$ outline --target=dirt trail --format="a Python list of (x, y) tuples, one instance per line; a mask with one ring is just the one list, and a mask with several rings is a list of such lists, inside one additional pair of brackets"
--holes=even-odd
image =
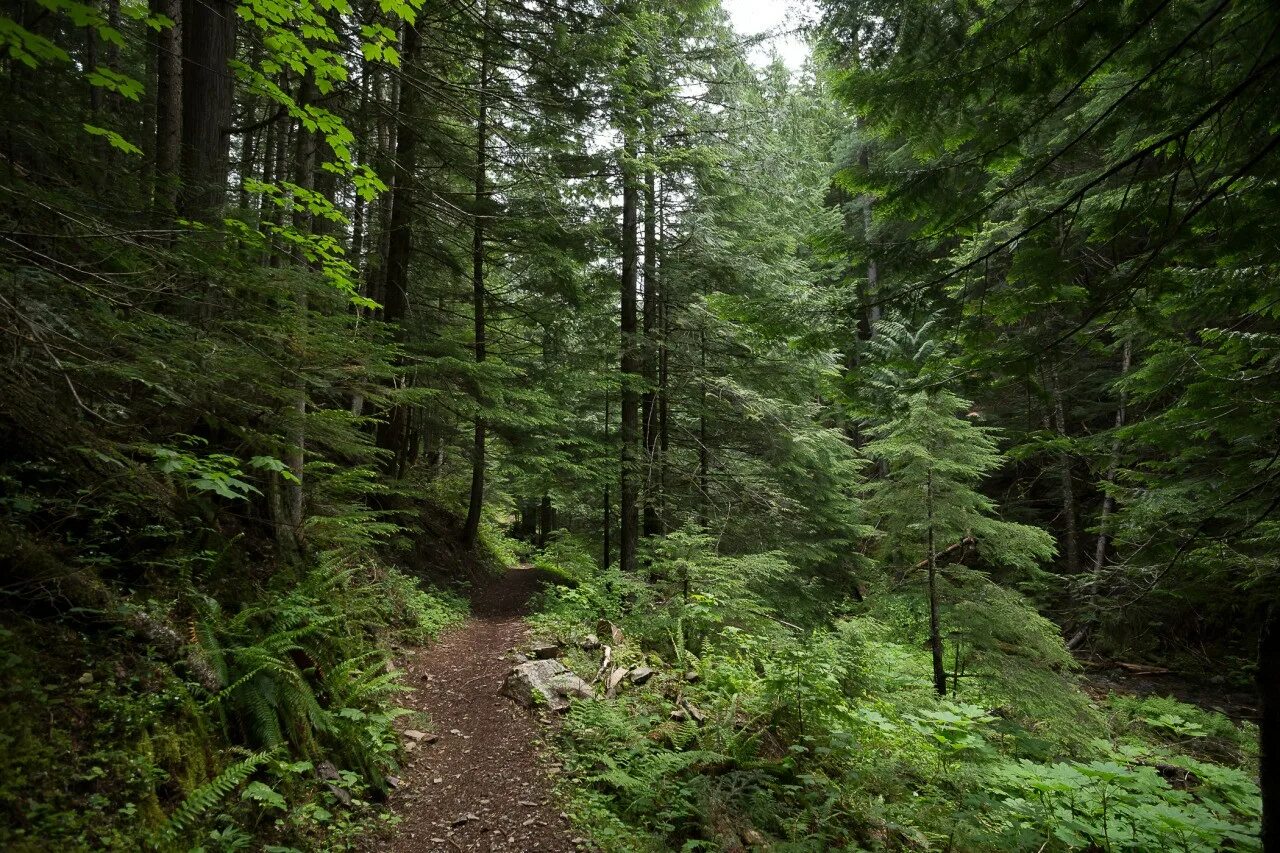
[(512, 664), (508, 652), (524, 638), (527, 629), (520, 616), (539, 583), (535, 570), (523, 568), (511, 570), (474, 596), (472, 618), (429, 648), (415, 650), (399, 662), (406, 670), (406, 682), (415, 690), (402, 696), (400, 704), (429, 714), (431, 735), (414, 746), (401, 776), (402, 786), (391, 794), (390, 805), (402, 820), (392, 836), (378, 843), (377, 850), (417, 853), (421, 851), (572, 851), (586, 844), (575, 833), (552, 796), (553, 778), (537, 751), (544, 732), (538, 721), (497, 692)]

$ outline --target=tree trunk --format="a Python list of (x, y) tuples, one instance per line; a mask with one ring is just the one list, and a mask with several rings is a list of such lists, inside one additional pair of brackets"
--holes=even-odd
[(183, 20), (181, 0), (151, 0), (150, 7), (152, 13), (166, 15), (174, 21), (174, 26), (160, 29), (156, 36), (156, 96), (155, 118), (153, 210), (157, 216), (169, 218), (176, 212), (182, 132), (183, 91)]
[[(1063, 540), (1067, 572), (1077, 575), (1081, 569), (1077, 521), (1077, 512), (1073, 476), (1073, 459), (1070, 451), (1064, 450), (1059, 453), (1059, 472), (1063, 522)], [(1049, 386), (1052, 402), (1052, 410), (1055, 431), (1060, 438), (1065, 440), (1068, 436), (1063, 397), (1058, 369), (1056, 363), (1049, 371)]]
[[(654, 169), (651, 160), (646, 169), (644, 179), (644, 292), (643, 315), (645, 389), (642, 402), (642, 412), (645, 478), (642, 534), (647, 538), (661, 533), (657, 504), (656, 473), (658, 429), (657, 406), (658, 353), (654, 345), (658, 322), (660, 290), (657, 273), (656, 182)], [(647, 121), (646, 152), (651, 159), (655, 155), (652, 131)]]
[(550, 495), (544, 495), (541, 500), (538, 517), (538, 536), (537, 543), (539, 547), (545, 547), (554, 528), (554, 509)]
[(183, 0), (182, 57), (181, 186), (179, 196), (179, 212), (188, 219), (211, 223), (219, 218), (226, 193), (228, 130), (231, 123), (233, 104), (233, 77), (228, 63), (234, 58), (237, 16), (234, 3), (224, 0)]
[(1261, 702), (1259, 783), (1262, 797), (1262, 846), (1265, 853), (1280, 851), (1280, 604), (1270, 603), (1266, 610), (1260, 635), (1256, 681)]
[[(603, 533), (602, 556), (602, 567), (607, 569), (611, 563), (611, 529), (612, 525), (611, 512), (611, 492), (608, 478), (606, 476), (603, 491)], [(604, 418), (604, 442), (606, 449), (609, 445), (610, 407), (610, 399), (607, 389), (605, 393)]]
[[(1098, 533), (1094, 558), (1094, 567), (1095, 577), (1093, 583), (1096, 591), (1105, 562), (1110, 538), (1109, 525), (1110, 516), (1114, 510), (1114, 497), (1104, 489), (1104, 496), (1099, 516)], [(1118, 473), (1120, 446), (1119, 435), (1113, 437), (1108, 467), (1103, 482), (1108, 485), (1113, 484)], [(1114, 427), (1117, 432), (1125, 425), (1127, 411), (1127, 393), (1121, 389), (1118, 395), (1118, 402)], [(1128, 374), (1131, 364), (1131, 340), (1126, 339), (1123, 349), (1120, 374), (1122, 379)]]
[(943, 660), (943, 649), (941, 635), (937, 583), (937, 559), (935, 551), (933, 513), (933, 474), (929, 472), (926, 485), (927, 556), (928, 560), (928, 590), (930, 625), (930, 645), (932, 657), (933, 677), (935, 689), (939, 696), (946, 696), (947, 680)]
[[(391, 192), (389, 232), (385, 268), (385, 292), (383, 296), (383, 318), (385, 322), (399, 324), (398, 337), (402, 342), (406, 338), (405, 325), (407, 320), (409, 268), (412, 251), (412, 185), (416, 171), (417, 135), (414, 119), (418, 97), (410, 75), (420, 40), (417, 24), (406, 24), (402, 47), (403, 65), (396, 125), (395, 161), (393, 185)], [(396, 404), (392, 408), (387, 419), (378, 429), (377, 443), (380, 448), (391, 451), (390, 470), (398, 476), (402, 473), (408, 428), (408, 413), (405, 406)]]
[[(476, 161), (474, 200), (472, 261), (473, 307), (475, 347), (474, 357), (478, 364), (486, 360), (485, 275), (485, 236), (484, 223), (487, 212), (487, 122), (488, 50), (487, 33), (482, 36), (478, 93)], [(475, 545), (483, 507), (485, 480), (486, 421), (478, 410), (474, 423), (472, 466), (469, 507), (464, 529), (463, 542), (469, 547)], [(477, 406), (483, 406), (481, 390), (483, 380), (477, 380)], [(487, 28), (488, 18), (488, 5), (486, 2), (483, 15)]]
[(623, 197), (621, 301), (621, 388), (620, 545), (620, 569), (625, 572), (635, 572), (639, 530), (637, 453), (639, 396), (637, 389), (642, 367), (637, 338), (637, 239), (636, 228), (638, 192), (634, 175), (635, 144), (628, 139), (622, 165)]

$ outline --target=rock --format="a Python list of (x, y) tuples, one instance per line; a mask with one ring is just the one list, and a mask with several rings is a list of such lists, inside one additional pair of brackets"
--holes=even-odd
[(326, 786), (330, 794), (340, 803), (344, 806), (350, 806), (352, 802), (352, 795), (346, 790), (331, 784)]
[(616, 667), (611, 672), (606, 683), (606, 695), (611, 697), (616, 695), (617, 689), (627, 674), (627, 669), (623, 667)]
[(335, 765), (328, 761), (324, 761), (316, 766), (316, 772), (320, 779), (328, 781), (335, 781), (341, 778), (339, 773)]
[(631, 682), (637, 686), (642, 685), (649, 681), (655, 673), (654, 670), (648, 667), (641, 666), (632, 669), (630, 675)]
[(437, 736), (417, 730), (410, 729), (403, 732), (404, 737), (417, 741), (422, 741), (426, 739), (428, 743), (432, 743), (437, 740)]
[(581, 648), (586, 651), (592, 651), (599, 648), (601, 644), (597, 635), (593, 633), (588, 635), (580, 644)]
[(532, 655), (534, 659), (541, 660), (553, 659), (558, 657), (561, 651), (559, 645), (551, 642), (543, 641), (534, 643), (531, 649)]
[(473, 813), (466, 813), (453, 820), (450, 825), (455, 828), (466, 824), (467, 823), (480, 820), (479, 816)]
[(403, 787), (404, 783), (399, 777), (393, 776), (388, 776), (386, 779), (387, 786), (392, 789), (397, 789)]
[(688, 712), (689, 717), (699, 724), (703, 723), (706, 718), (706, 714), (691, 703), (686, 700), (683, 704), (684, 709)]
[(689, 683), (697, 683), (700, 679), (700, 675), (695, 671), (691, 670), (684, 673), (684, 680)]
[(670, 712), (670, 719), (677, 722), (681, 722), (688, 719), (688, 715), (683, 709), (676, 709)]
[(568, 698), (593, 698), (595, 694), (590, 685), (564, 667), (558, 660), (544, 659), (525, 662), (514, 667), (504, 682), (500, 693), (529, 709), (541, 704), (554, 711), (565, 711), (569, 705)]

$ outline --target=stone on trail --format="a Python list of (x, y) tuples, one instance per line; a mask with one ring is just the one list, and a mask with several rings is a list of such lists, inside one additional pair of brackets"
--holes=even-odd
[(542, 704), (554, 711), (563, 711), (569, 707), (569, 698), (593, 698), (595, 694), (590, 685), (564, 667), (559, 661), (552, 659), (542, 659), (520, 664), (513, 668), (501, 688), (501, 694), (528, 708)]

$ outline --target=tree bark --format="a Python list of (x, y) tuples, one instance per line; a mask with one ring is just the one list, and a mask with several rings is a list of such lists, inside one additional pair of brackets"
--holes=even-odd
[(658, 354), (655, 342), (658, 325), (660, 286), (657, 277), (656, 179), (652, 161), (655, 153), (651, 123), (646, 121), (646, 152), (650, 158), (644, 177), (644, 301), (643, 306), (644, 364), (643, 369), (645, 385), (642, 401), (643, 440), (645, 467), (642, 534), (647, 538), (661, 533), (657, 502), (657, 479), (658, 407), (657, 402)]
[(939, 696), (945, 697), (947, 686), (946, 672), (944, 668), (937, 585), (937, 556), (935, 552), (933, 515), (933, 475), (931, 471), (927, 474), (926, 489), (927, 554), (928, 562), (928, 591), (930, 626), (930, 644), (932, 660), (934, 687)]
[(182, 58), (181, 184), (179, 196), (179, 212), (188, 219), (205, 222), (216, 221), (220, 215), (226, 193), (228, 135), (233, 109), (233, 77), (228, 63), (234, 57), (237, 17), (234, 3), (227, 0), (182, 0)]
[(173, 27), (162, 28), (156, 35), (156, 92), (154, 158), (153, 175), (154, 185), (152, 205), (156, 216), (169, 217), (176, 212), (179, 177), (182, 130), (183, 88), (183, 20), (181, 0), (151, 0), (150, 9), (152, 13), (166, 15), (174, 21)]
[[(1110, 537), (1109, 524), (1110, 516), (1114, 510), (1114, 497), (1104, 489), (1104, 495), (1099, 517), (1098, 533), (1094, 557), (1094, 584), (1095, 592), (1100, 579), (1100, 575), (1105, 563)], [(1105, 484), (1110, 485), (1114, 483), (1118, 473), (1120, 446), (1119, 435), (1113, 437), (1108, 466), (1104, 479)], [(1127, 412), (1127, 393), (1123, 390), (1119, 390), (1115, 426), (1117, 432), (1125, 425)], [(1123, 347), (1120, 374), (1122, 380), (1130, 371), (1132, 345), (1130, 339), (1126, 339)]]
[[(477, 121), (476, 166), (474, 188), (474, 200), (472, 262), (473, 308), (475, 346), (474, 356), (477, 363), (482, 363), (486, 360), (485, 273), (485, 235), (484, 222), (487, 211), (487, 163), (488, 107), (487, 92), (489, 69), (487, 30), (488, 20), (488, 5), (486, 2), (483, 15), (486, 29), (482, 37), (479, 75)], [(476, 543), (483, 506), (485, 481), (486, 421), (478, 410), (474, 423), (472, 466), (469, 507), (464, 529), (463, 542), (469, 547)], [(482, 380), (477, 382), (477, 407), (482, 405)]]
[(1261, 702), (1259, 784), (1262, 797), (1262, 823), (1261, 840), (1264, 853), (1280, 852), (1280, 604), (1272, 602), (1266, 609), (1260, 635), (1256, 681)]
[(637, 338), (637, 214), (638, 190), (634, 177), (635, 143), (627, 139), (622, 166), (623, 197), (621, 301), (621, 388), (620, 519), (620, 569), (625, 572), (635, 572), (639, 530), (637, 453), (639, 396), (637, 389), (642, 367)]
[[(1067, 572), (1077, 575), (1081, 569), (1077, 514), (1073, 475), (1073, 458), (1069, 451), (1064, 450), (1059, 453), (1058, 461), (1063, 521), (1063, 540)], [(1052, 403), (1052, 412), (1055, 430), (1058, 436), (1064, 440), (1068, 437), (1064, 403), (1058, 368), (1056, 364), (1049, 371), (1049, 387)]]
[[(603, 490), (603, 524), (602, 567), (607, 569), (611, 563), (611, 531), (612, 527), (611, 510), (611, 492), (608, 478), (606, 478)], [(606, 389), (604, 404), (604, 438), (605, 448), (609, 446), (610, 435), (609, 431), (610, 423), (610, 397)]]
[[(385, 322), (399, 324), (397, 335), (402, 342), (406, 337), (405, 327), (409, 309), (407, 292), (412, 244), (412, 185), (416, 171), (417, 137), (414, 119), (418, 97), (410, 75), (418, 49), (420, 38), (417, 24), (406, 24), (402, 48), (403, 64), (396, 127), (395, 160), (393, 186), (391, 191), (389, 232), (385, 268), (385, 292), (383, 296), (383, 318)], [(408, 411), (404, 405), (393, 405), (386, 421), (378, 428), (377, 443), (380, 448), (391, 451), (390, 470), (398, 476), (402, 473), (408, 427)]]

